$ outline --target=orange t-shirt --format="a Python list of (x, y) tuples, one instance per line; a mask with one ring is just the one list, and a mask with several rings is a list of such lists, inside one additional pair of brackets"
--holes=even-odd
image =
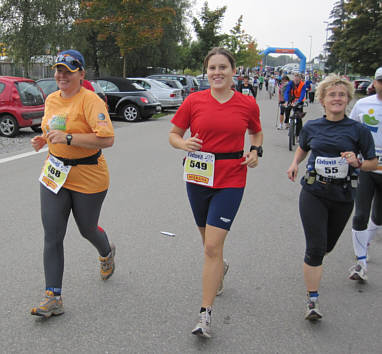
[[(70, 98), (62, 98), (59, 90), (49, 95), (46, 100), (44, 115), (41, 126), (45, 136), (49, 130), (59, 129), (71, 134), (82, 133), (94, 133), (99, 137), (110, 137), (114, 136), (114, 132), (112, 124), (104, 102), (97, 94), (82, 87), (81, 90), (74, 96)], [(103, 154), (100, 155), (97, 165), (78, 165), (72, 167), (63, 187), (72, 190), (88, 194), (101, 192), (107, 189), (109, 185), (109, 177), (108, 168)], [(90, 156), (96, 154), (99, 149), (91, 149), (63, 144), (53, 144), (48, 141), (49, 150), (54, 156), (70, 159), (77, 159)]]

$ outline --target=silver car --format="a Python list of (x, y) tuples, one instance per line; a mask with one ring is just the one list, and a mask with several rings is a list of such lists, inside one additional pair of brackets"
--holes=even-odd
[(181, 105), (183, 101), (182, 92), (180, 89), (174, 89), (169, 87), (165, 84), (156, 80), (147, 78), (127, 78), (131, 81), (139, 85), (145, 89), (149, 91), (158, 99), (162, 106), (162, 110), (167, 108), (177, 108)]

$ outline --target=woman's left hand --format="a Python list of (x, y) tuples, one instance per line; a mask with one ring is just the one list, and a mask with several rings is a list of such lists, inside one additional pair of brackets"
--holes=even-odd
[(66, 137), (67, 133), (63, 131), (59, 130), (52, 130), (48, 132), (46, 136), (49, 141), (53, 144), (66, 144)]
[(245, 159), (246, 160), (242, 162), (241, 165), (246, 165), (250, 168), (253, 168), (257, 166), (258, 164), (258, 158), (257, 151), (255, 150), (251, 151), (253, 152), (249, 152), (244, 155)]
[(353, 167), (357, 168), (360, 166), (360, 162), (358, 158), (354, 152), (350, 151), (345, 151), (347, 152), (341, 152), (341, 157), (346, 159), (347, 163)]

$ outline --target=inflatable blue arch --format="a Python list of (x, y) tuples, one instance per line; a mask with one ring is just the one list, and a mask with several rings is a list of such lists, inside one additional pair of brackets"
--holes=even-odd
[(306, 65), (306, 58), (301, 51), (297, 48), (284, 48), (268, 47), (268, 48), (261, 52), (260, 55), (264, 55), (265, 56), (269, 54), (269, 53), (286, 54), (294, 54), (298, 56), (300, 60), (300, 65), (299, 70), (301, 73), (305, 73)]

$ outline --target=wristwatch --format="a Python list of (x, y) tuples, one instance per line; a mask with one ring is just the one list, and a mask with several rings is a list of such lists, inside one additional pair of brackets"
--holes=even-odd
[(73, 138), (72, 134), (68, 134), (67, 133), (66, 138), (67, 145), (71, 145), (72, 138)]
[(259, 146), (251, 145), (250, 150), (250, 152), (254, 150), (258, 151), (257, 152), (258, 157), (262, 157), (263, 155), (263, 150), (262, 146)]

